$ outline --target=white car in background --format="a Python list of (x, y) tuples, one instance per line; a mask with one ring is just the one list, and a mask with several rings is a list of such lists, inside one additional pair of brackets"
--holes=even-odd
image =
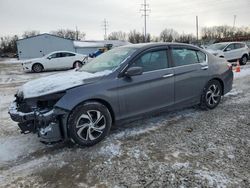
[(69, 69), (84, 65), (88, 60), (88, 56), (86, 55), (76, 53), (67, 51), (56, 51), (42, 57), (40, 58), (31, 59), (23, 61), (22, 65), (25, 72), (31, 72), (29, 71), (36, 72), (40, 72), (48, 70), (52, 70)]
[(249, 56), (249, 50), (248, 46), (244, 43), (240, 42), (221, 42), (223, 43), (219, 43), (213, 44), (207, 47), (206, 50), (214, 55), (225, 59), (230, 62), (234, 62), (238, 60), (239, 60), (241, 65), (245, 65), (247, 63)]

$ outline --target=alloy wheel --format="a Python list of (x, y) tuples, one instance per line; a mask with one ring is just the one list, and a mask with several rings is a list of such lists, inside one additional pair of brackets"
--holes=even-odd
[(206, 95), (206, 99), (207, 103), (209, 106), (213, 106), (219, 103), (221, 95), (221, 91), (219, 86), (214, 84), (212, 84), (208, 89)]
[(76, 131), (78, 136), (82, 139), (86, 141), (91, 141), (95, 140), (101, 136), (105, 129), (106, 125), (106, 119), (105, 117), (100, 111), (96, 110), (90, 110), (85, 113), (87, 114), (83, 114), (78, 118), (76, 126)]

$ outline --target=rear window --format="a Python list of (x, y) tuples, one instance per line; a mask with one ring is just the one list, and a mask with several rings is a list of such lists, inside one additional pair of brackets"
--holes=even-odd
[(235, 49), (244, 48), (245, 46), (245, 44), (240, 43), (236, 43), (235, 45)]
[(205, 58), (207, 58), (206, 54), (200, 51), (197, 51), (197, 55), (200, 63), (203, 63), (207, 61), (207, 59)]

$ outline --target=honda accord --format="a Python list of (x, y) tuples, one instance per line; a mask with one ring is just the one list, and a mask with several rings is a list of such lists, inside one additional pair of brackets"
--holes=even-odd
[(9, 109), (9, 113), (13, 121), (17, 121), (22, 134), (35, 133), (39, 136), (41, 141), (47, 143), (70, 140), (79, 145), (84, 146), (90, 146), (96, 144), (107, 136), (110, 130), (111, 126), (128, 120), (137, 119), (157, 112), (195, 105), (199, 105), (203, 109), (213, 109), (220, 103), (221, 97), (232, 89), (233, 77), (232, 70), (225, 59), (218, 58), (203, 50), (191, 45), (175, 43), (150, 43), (146, 44), (129, 45), (113, 49), (99, 56), (79, 69), (53, 75), (28, 82), (19, 89)]

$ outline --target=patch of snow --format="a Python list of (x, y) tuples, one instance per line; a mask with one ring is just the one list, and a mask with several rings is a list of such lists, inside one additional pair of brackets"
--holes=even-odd
[(7, 64), (20, 64), (24, 61), (19, 60), (14, 58), (15, 59), (7, 59), (3, 61), (2, 62), (2, 63)]
[(178, 169), (187, 168), (188, 168), (190, 164), (188, 162), (186, 163), (174, 163), (172, 166), (172, 168), (180, 170)]
[(44, 77), (28, 82), (22, 86), (19, 92), (23, 92), (24, 99), (25, 98), (31, 98), (45, 95), (61, 91), (78, 86), (84, 84), (84, 80), (96, 77), (100, 77), (112, 73), (109, 70), (95, 73), (94, 74), (90, 73), (73, 70), (67, 72), (51, 75), (47, 77)]
[(240, 72), (234, 72), (234, 78), (236, 79), (248, 76), (250, 76), (250, 68), (246, 67), (248, 68), (242, 68)]
[(104, 147), (103, 146), (99, 152), (99, 154), (102, 154), (113, 157), (118, 156), (122, 155), (121, 154), (121, 152), (120, 145), (121, 145), (119, 141), (117, 144), (111, 143)]
[(243, 91), (241, 90), (236, 89), (232, 89), (230, 92), (225, 95), (226, 96), (238, 96), (238, 95), (243, 93)]
[(33, 137), (37, 135), (21, 135), (19, 136), (15, 136), (0, 138), (0, 163), (4, 163), (10, 161), (15, 160), (19, 157), (24, 156), (26, 156), (33, 152), (43, 148), (45, 146), (39, 142), (35, 140), (36, 141), (30, 141), (36, 139)]

